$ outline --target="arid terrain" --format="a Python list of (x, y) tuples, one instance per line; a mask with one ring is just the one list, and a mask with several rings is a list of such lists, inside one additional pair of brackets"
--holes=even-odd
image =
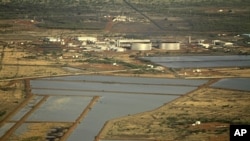
[[(249, 124), (249, 92), (211, 88), (207, 85), (197, 90), (181, 97), (155, 110), (108, 121), (100, 134), (100, 139), (130, 139), (161, 140), (199, 140), (201, 139), (215, 141), (229, 141), (229, 123), (242, 124)], [(50, 59), (42, 55), (38, 58), (34, 59), (30, 59), (26, 56), (34, 56), (34, 49), (30, 50), (24, 49), (17, 49), (13, 47), (5, 47), (1, 54), (3, 54), (1, 74), (2, 79), (1, 86), (1, 122), (2, 126), (16, 108), (23, 104), (29, 96), (27, 92), (27, 87), (25, 87), (25, 80), (28, 78), (45, 77), (65, 75), (75, 75), (75, 73), (62, 69), (63, 64), (68, 63), (72, 67), (81, 68), (82, 70), (76, 73), (83, 74), (94, 73), (110, 75), (132, 76), (141, 77), (150, 77), (173, 78), (177, 76), (189, 78), (202, 77), (206, 78), (243, 77), (249, 77), (250, 73), (248, 68), (241, 69), (237, 68), (223, 68), (201, 69), (201, 73), (194, 72), (190, 69), (179, 70), (174, 73), (166, 68), (164, 72), (156, 72), (146, 71), (142, 73), (134, 71), (116, 72), (108, 72), (110, 71), (126, 69), (126, 66), (114, 66), (111, 64), (93, 63), (81, 63), (70, 60), (63, 61)], [(49, 130), (56, 127), (63, 126), (70, 127), (72, 123), (35, 123), (30, 125), (29, 130), (19, 136), (10, 136), (9, 140), (43, 140)], [(117, 53), (107, 52), (107, 55), (111, 55), (118, 60), (125, 60), (129, 63), (144, 65), (144, 62), (128, 57), (135, 52), (130, 52), (130, 55), (126, 53)], [(102, 53), (92, 53), (97, 56), (102, 56)], [(202, 123), (198, 125), (191, 125), (198, 121)], [(185, 76), (181, 75), (186, 72)]]
[[(207, 83), (188, 93), (156, 109), (107, 121), (95, 139), (108, 140), (191, 141), (229, 141), (229, 124), (250, 124), (250, 92), (230, 89), (214, 88), (212, 84), (224, 78), (250, 78), (250, 67), (184, 68), (178, 68), (162, 67), (149, 61), (142, 60), (141, 57), (164, 56), (189, 56), (196, 55), (201, 56), (205, 55), (209, 56), (244, 55), (250, 55), (249, 38), (241, 35), (250, 33), (249, 18), (249, 1), (237, 0), (233, 1), (229, 0), (211, 1), (207, 0), (197, 1), (170, 0), (166, 2), (159, 0), (136, 1), (120, 0), (115, 1), (109, 0), (101, 1), (95, 0), (59, 1), (43, 0), (39, 1), (19, 0), (1, 0), (0, 5), (0, 128), (5, 128), (11, 124), (15, 125), (1, 137), (0, 141), (34, 141), (55, 140), (65, 140), (91, 109), (91, 105), (82, 111), (85, 115), (73, 122), (25, 122), (28, 116), (35, 111), (37, 107), (47, 100), (46, 96), (39, 102), (31, 107), (30, 111), (17, 122), (10, 119), (36, 97), (31, 91), (30, 80), (40, 78), (46, 78), (62, 76), (93, 75), (111, 75), (120, 76), (195, 79), (207, 79)], [(79, 45), (77, 49), (61, 43), (52, 43), (45, 41), (45, 37), (56, 37), (65, 39), (65, 42), (79, 43), (74, 39), (78, 36), (94, 36), (102, 42), (112, 39), (117, 40), (121, 38), (128, 39), (149, 39), (155, 42), (163, 41), (172, 42), (180, 42), (180, 50), (163, 50), (156, 47), (146, 51), (134, 50), (128, 50), (121, 52), (111, 50), (95, 51), (86, 51), (79, 48), (83, 46), (94, 46), (93, 44)], [(220, 44), (207, 48), (201, 46), (199, 42), (203, 41), (204, 45), (215, 40), (220, 40), (233, 43), (233, 47), (225, 47)], [(113, 20), (120, 16), (126, 17), (125, 21)], [(21, 131), (16, 129), (24, 124), (27, 130)], [(58, 134), (58, 138), (54, 138), (54, 133)], [(20, 134), (13, 134), (16, 130)]]

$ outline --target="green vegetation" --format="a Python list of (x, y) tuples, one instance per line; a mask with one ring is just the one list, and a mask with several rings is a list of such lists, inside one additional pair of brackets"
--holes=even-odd
[(6, 113), (6, 112), (7, 111), (3, 110), (1, 111), (0, 112), (0, 117), (4, 116)]
[(14, 26), (10, 24), (0, 24), (0, 28), (9, 28)]
[[(161, 16), (162, 20), (154, 21), (167, 31), (183, 32), (202, 32), (202, 33), (215, 31), (220, 32), (235, 32), (246, 33), (250, 32), (250, 19), (249, 15), (250, 11), (250, 1), (246, 0), (142, 0), (126, 0), (130, 3), (144, 14), (154, 19), (154, 15)], [(112, 13), (113, 16), (120, 15), (122, 11), (123, 14), (132, 16), (137, 15), (135, 11), (127, 7), (123, 0), (78, 0), (80, 1), (72, 0), (59, 0), (55, 1), (51, 0), (10, 0), (12, 1), (2, 0), (0, 3), (0, 19), (33, 19), (38, 21), (37, 26), (43, 28), (75, 29), (94, 30), (100, 30), (105, 28), (107, 20), (103, 16)], [(13, 25), (4, 24), (0, 24), (0, 28), (10, 27)], [(182, 21), (171, 20), (171, 17), (180, 18)], [(221, 8), (224, 12), (218, 12)], [(116, 9), (121, 9), (120, 11)]]
[(134, 69), (143, 68), (143, 66), (137, 65), (130, 63), (129, 63), (122, 61), (118, 61), (116, 62), (128, 68)]
[(113, 59), (106, 58), (102, 59), (93, 58), (89, 58), (89, 59), (84, 60), (84, 62), (92, 63), (96, 63), (107, 64), (111, 64), (115, 62)]
[[(85, 60), (83, 62), (94, 63), (107, 64), (111, 64), (116, 63), (120, 65), (125, 66), (127, 68), (132, 69), (145, 68), (144, 66), (132, 64), (133, 63), (128, 63), (121, 60), (116, 60), (112, 58), (106, 58), (100, 59), (94, 58), (90, 58)], [(83, 61), (81, 61), (79, 61), (81, 62)]]
[[(30, 1), (26, 0), (13, 0), (8, 3), (0, 3), (0, 19), (33, 19), (39, 22), (37, 24), (38, 27), (47, 28), (71, 29), (84, 29), (99, 30), (103, 28), (105, 24), (100, 23), (96, 17), (96, 15), (92, 16), (92, 13), (96, 13), (94, 9), (84, 1), (77, 3), (76, 1), (70, 0), (49, 1), (49, 0), (44, 1), (42, 0), (34, 0)], [(1, 25), (5, 27), (11, 25)], [(91, 24), (89, 21), (96, 22)], [(87, 15), (91, 13), (91, 16)]]
[(22, 58), (31, 59), (37, 59), (37, 56), (26, 56)]

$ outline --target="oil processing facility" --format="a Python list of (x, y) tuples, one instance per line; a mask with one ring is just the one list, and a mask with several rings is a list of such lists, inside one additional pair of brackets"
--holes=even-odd
[[(142, 50), (140, 51), (152, 50), (152, 41), (148, 39), (118, 39), (120, 40), (116, 40), (116, 46), (119, 47), (125, 48), (133, 50)], [(161, 42), (156, 45), (160, 48), (158, 49), (167, 50), (180, 50), (180, 43), (178, 42)]]
[(157, 48), (161, 50), (180, 50), (180, 42), (175, 42), (157, 41), (153, 41), (149, 39), (139, 39), (113, 38), (98, 39), (97, 37), (93, 36), (78, 36), (80, 37), (68, 38), (67, 39), (50, 37), (45, 38), (44, 43), (45, 41), (47, 46), (49, 42), (51, 44), (61, 45), (61, 46), (65, 52), (77, 52), (96, 51), (100, 51), (109, 50), (119, 52), (123, 52), (127, 50), (144, 51), (149, 51), (153, 49), (153, 48)]

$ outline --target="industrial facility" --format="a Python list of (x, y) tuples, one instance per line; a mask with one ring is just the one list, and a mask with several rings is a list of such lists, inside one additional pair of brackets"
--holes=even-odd
[(85, 36), (87, 37), (76, 37), (76, 40), (80, 41), (84, 41), (87, 42), (85, 41), (96, 42), (97, 41), (97, 37), (91, 37)]
[[(145, 39), (141, 38), (139, 39), (135, 39), (119, 37), (112, 37), (106, 38), (108, 37), (102, 38), (98, 37), (98, 38), (93, 35), (89, 35), (91, 36), (77, 36), (64, 38), (60, 37), (59, 39), (56, 35), (56, 37), (45, 37), (43, 41), (47, 44), (44, 45), (52, 44), (56, 44), (61, 46), (63, 52), (74, 52), (76, 53), (92, 51), (97, 52), (101, 51), (105, 51), (124, 52), (128, 50), (137, 51), (143, 51), (160, 50), (173, 51), (177, 51), (181, 50), (181, 41), (168, 41), (165, 39)], [(208, 41), (202, 40), (197, 41), (199, 42), (188, 42), (192, 47), (194, 46), (206, 49), (210, 49), (210, 48), (214, 49), (219, 47), (223, 48), (234, 47), (233, 43), (219, 40), (214, 40)]]
[(127, 50), (142, 51), (149, 51), (153, 49), (153, 47), (156, 48), (163, 50), (180, 50), (180, 42), (168, 42), (164, 41), (156, 42), (152, 40), (148, 39), (138, 39), (118, 38), (112, 38), (98, 39), (97, 37), (91, 36), (78, 36), (73, 38), (61, 39), (60, 37), (59, 41), (56, 37), (46, 37), (46, 42), (50, 42), (53, 43), (57, 42), (59, 43), (63, 41), (61, 44), (62, 47), (64, 52), (70, 51), (71, 52), (76, 52), (97, 51), (105, 51), (103, 50), (110, 51), (123, 52)]
[(148, 39), (119, 39), (117, 40), (116, 41), (116, 46), (119, 47), (126, 47), (131, 48), (133, 42), (134, 43), (150, 43), (152, 42)]

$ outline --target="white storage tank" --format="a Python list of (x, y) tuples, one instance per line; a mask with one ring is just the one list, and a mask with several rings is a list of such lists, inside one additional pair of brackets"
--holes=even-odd
[(142, 42), (140, 43), (132, 43), (131, 51), (132, 50), (143, 50), (141, 51), (146, 50), (151, 50), (152, 48), (152, 43), (146, 42)]
[(161, 42), (159, 46), (160, 49), (167, 50), (180, 50), (180, 43), (178, 42)]
[(90, 41), (95, 43), (97, 41), (97, 37), (76, 37), (76, 40), (81, 41)]

